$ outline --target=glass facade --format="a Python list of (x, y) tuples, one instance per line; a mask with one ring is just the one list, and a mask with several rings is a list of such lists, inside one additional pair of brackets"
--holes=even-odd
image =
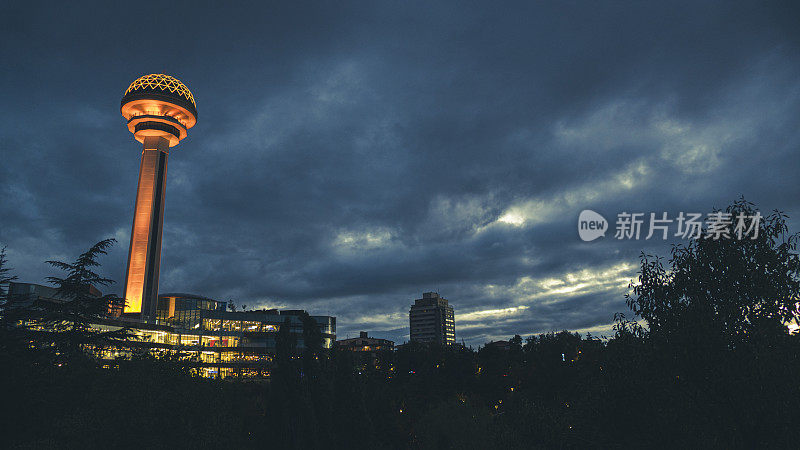
[(201, 321), (201, 311), (225, 311), (225, 303), (203, 297), (186, 294), (167, 294), (159, 296), (156, 317), (156, 323), (186, 329), (191, 329), (198, 328)]
[[(287, 311), (267, 310), (231, 312), (226, 310), (226, 303), (190, 294), (165, 294), (158, 297), (157, 324), (132, 323), (110, 320), (105, 324), (93, 325), (97, 330), (110, 331), (128, 326), (144, 348), (159, 351), (182, 351), (197, 359), (200, 375), (213, 378), (223, 378), (231, 376), (252, 377), (268, 377), (275, 352), (277, 335), (282, 326), (288, 326), (291, 333), (295, 335), (298, 350), (304, 349), (302, 311), (294, 310)], [(324, 348), (331, 348), (336, 338), (336, 318), (328, 316), (310, 316), (316, 323), (322, 335)], [(129, 355), (132, 351), (116, 348), (104, 349), (102, 357), (109, 359)]]

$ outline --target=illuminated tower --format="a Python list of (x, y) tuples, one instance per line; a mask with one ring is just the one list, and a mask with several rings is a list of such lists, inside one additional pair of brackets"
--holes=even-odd
[(128, 314), (141, 314), (141, 318), (147, 321), (155, 320), (157, 301), (167, 163), (169, 150), (187, 136), (187, 130), (195, 125), (197, 118), (196, 105), (192, 94), (186, 86), (176, 78), (161, 74), (149, 74), (136, 79), (128, 88), (121, 102), (121, 112), (136, 140), (144, 144), (142, 153), (127, 266), (124, 296), (126, 301), (124, 312)]

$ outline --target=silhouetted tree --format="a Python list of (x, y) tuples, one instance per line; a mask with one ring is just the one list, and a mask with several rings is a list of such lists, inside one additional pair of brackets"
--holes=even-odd
[(521, 336), (517, 334), (509, 340), (509, 348), (512, 350), (516, 350), (521, 351), (522, 347), (522, 340)]
[(320, 358), (324, 357), (323, 352), (323, 347), (324, 341), (318, 323), (304, 310), (300, 317), (303, 327), (303, 338), (304, 346), (302, 354), (303, 375), (312, 378), (317, 377), (321, 365)]
[[(11, 274), (12, 269), (8, 265), (8, 261), (6, 255), (6, 246), (0, 250), (0, 328), (6, 330), (10, 333), (13, 327), (16, 327), (16, 323), (19, 318), (11, 312), (12, 304), (9, 294), (9, 283), (17, 279), (17, 277)], [(11, 349), (17, 344), (9, 342), (11, 339), (11, 334), (5, 336), (6, 344), (11, 344)]]
[(297, 344), (295, 335), (291, 331), (291, 321), (290, 317), (286, 317), (280, 326), (276, 338), (275, 367), (273, 371), (276, 379), (283, 383), (290, 384), (296, 379), (297, 371), (294, 362)]
[(114, 281), (103, 277), (93, 271), (100, 265), (97, 259), (115, 242), (112, 238), (98, 242), (73, 262), (47, 261), (48, 264), (66, 271), (66, 277), (48, 277), (47, 280), (55, 285), (58, 298), (54, 300), (36, 300), (32, 302), (16, 302), (4, 310), (4, 320), (10, 324), (14, 324), (13, 330), (9, 331), (10, 336), (27, 339), (42, 351), (41, 355), (49, 354), (50, 361), (62, 363), (73, 357), (83, 358), (86, 351), (98, 350), (104, 346), (108, 339), (128, 337), (128, 330), (124, 328), (113, 332), (96, 332), (90, 329), (90, 324), (107, 316), (111, 308), (120, 302), (119, 297), (113, 294), (102, 296), (94, 291), (94, 286), (108, 286)]
[(103, 296), (96, 295), (92, 290), (98, 286), (110, 286), (115, 281), (97, 274), (93, 270), (101, 265), (96, 259), (101, 255), (107, 254), (106, 250), (115, 243), (116, 239), (106, 239), (95, 244), (87, 251), (78, 256), (75, 261), (70, 263), (59, 261), (45, 261), (49, 264), (66, 272), (66, 277), (47, 277), (48, 281), (56, 286), (58, 296), (65, 301), (48, 304), (46, 309), (52, 314), (46, 320), (54, 324), (68, 323), (72, 330), (86, 332), (92, 320), (104, 317), (108, 314), (110, 306), (116, 303), (116, 295), (112, 294)]
[[(797, 337), (789, 335), (788, 324), (797, 321), (800, 290), (800, 263), (796, 249), (798, 234), (789, 234), (785, 214), (777, 211), (763, 219), (747, 236), (736, 237), (738, 217), (757, 217), (758, 212), (752, 204), (740, 199), (722, 211), (731, 221), (721, 229), (720, 239), (694, 239), (686, 245), (673, 245), (669, 261), (642, 253), (639, 277), (626, 301), (636, 320), (629, 320), (622, 314), (616, 315), (615, 338), (608, 343), (603, 365), (610, 391), (643, 393), (642, 406), (635, 411), (622, 405), (609, 405), (635, 430), (658, 423), (654, 433), (679, 437), (682, 441), (673, 444), (723, 447), (777, 447), (791, 444), (788, 435), (763, 431), (769, 429), (787, 429), (800, 418), (791, 405), (800, 400), (794, 380), (800, 367), (800, 349)], [(657, 445), (659, 440), (650, 435), (650, 445)]]
[(17, 277), (11, 274), (12, 269), (8, 265), (6, 254), (6, 247), (3, 247), (0, 251), (0, 306), (7, 300), (8, 292), (8, 287), (9, 283), (17, 279)]
[(666, 267), (663, 258), (642, 254), (638, 283), (632, 285), (633, 295), (627, 296), (627, 302), (636, 317), (643, 319), (652, 338), (667, 341), (690, 338), (697, 342), (715, 343), (725, 346), (734, 346), (755, 336), (787, 334), (786, 324), (800, 318), (798, 303), (800, 299), (800, 264), (796, 250), (798, 234), (789, 234), (785, 215), (777, 211), (760, 221), (755, 240), (746, 235), (739, 239), (735, 236), (736, 217), (755, 217), (758, 211), (742, 198), (724, 211), (733, 219), (726, 229), (729, 238), (691, 240), (688, 245), (674, 245), (669, 263)]

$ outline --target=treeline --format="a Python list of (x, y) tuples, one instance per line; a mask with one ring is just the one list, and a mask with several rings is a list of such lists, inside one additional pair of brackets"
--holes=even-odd
[[(490, 345), (477, 351), (459, 346), (442, 347), (411, 344), (373, 358), (352, 352), (323, 350), (313, 329), (303, 338), (311, 345), (298, 355), (289, 335), (281, 336), (270, 382), (202, 380), (193, 376), (192, 363), (180, 357), (156, 358), (144, 353), (116, 369), (103, 368), (104, 363), (83, 352), (69, 352), (71, 345), (47, 345), (48, 339), (4, 321), (0, 333), (0, 379), (7, 419), (0, 421), (0, 438), (6, 448), (136, 447), (141, 448), (362, 448), (367, 449), (422, 448), (752, 448), (795, 447), (800, 397), (800, 337), (789, 333), (786, 326), (797, 322), (800, 297), (800, 263), (796, 249), (798, 234), (789, 234), (784, 214), (776, 213), (765, 218), (756, 239), (699, 240), (673, 248), (668, 259), (642, 254), (640, 272), (628, 295), (629, 317), (617, 314), (613, 337), (603, 340), (566, 332), (510, 338), (508, 351)], [(753, 206), (741, 200), (725, 210), (732, 214), (754, 214)], [(0, 263), (0, 276), (8, 276)]]
[(191, 376), (191, 366), (179, 361), (143, 357), (130, 361), (118, 370), (107, 370), (93, 358), (75, 356), (54, 366), (34, 354), (3, 352), (1, 378), (6, 413), (0, 430), (4, 448), (74, 448), (78, 447), (161, 448), (452, 448), (533, 448), (574, 447), (625, 448), (682, 447), (741, 448), (792, 447), (796, 437), (800, 341), (792, 335), (765, 348), (713, 353), (685, 349), (666, 351), (638, 338), (613, 339), (605, 343), (564, 332), (536, 337), (507, 351), (489, 348), (475, 352), (465, 348), (409, 347), (380, 356), (377, 370), (373, 364), (360, 365), (352, 353), (336, 352), (320, 359), (298, 358), (296, 366), (314, 367), (314, 377), (304, 370), (291, 373), (276, 370), (270, 382), (204, 380)]

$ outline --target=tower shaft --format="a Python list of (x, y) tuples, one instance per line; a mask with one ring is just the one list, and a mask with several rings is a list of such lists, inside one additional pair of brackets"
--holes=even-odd
[(125, 313), (141, 313), (141, 318), (149, 322), (155, 321), (157, 302), (165, 190), (167, 165), (169, 150), (169, 141), (161, 136), (146, 136), (144, 142), (138, 184), (125, 282)]

